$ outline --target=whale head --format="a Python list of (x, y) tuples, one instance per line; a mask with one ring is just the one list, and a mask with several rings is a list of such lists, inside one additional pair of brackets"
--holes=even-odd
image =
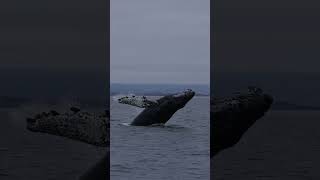
[(132, 125), (142, 126), (146, 126), (154, 124), (164, 124), (172, 117), (175, 112), (182, 108), (194, 97), (195, 93), (195, 92), (189, 89), (187, 90), (177, 94), (169, 95), (165, 96), (157, 100), (157, 105), (145, 109), (135, 118), (131, 124)]
[(228, 148), (232, 147), (239, 142), (242, 137), (249, 129), (252, 126), (261, 118), (265, 115), (266, 112), (270, 109), (273, 102), (274, 101), (272, 96), (263, 92), (261, 89), (253, 87), (249, 87), (247, 92), (241, 93), (234, 96), (230, 98), (211, 98), (210, 122), (211, 120), (210, 133), (211, 137), (210, 140), (211, 152), (210, 156), (213, 157), (221, 151)]
[(188, 89), (184, 91), (179, 93), (167, 96), (164, 97), (158, 100), (159, 106), (166, 107), (165, 109), (170, 110), (176, 111), (182, 108), (194, 97), (195, 93), (195, 92), (190, 89)]

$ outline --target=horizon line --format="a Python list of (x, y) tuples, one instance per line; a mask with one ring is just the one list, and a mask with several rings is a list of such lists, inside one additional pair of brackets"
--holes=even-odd
[(110, 84), (114, 84), (129, 85), (203, 85), (210, 86), (210, 83), (139, 83), (123, 82), (110, 82)]

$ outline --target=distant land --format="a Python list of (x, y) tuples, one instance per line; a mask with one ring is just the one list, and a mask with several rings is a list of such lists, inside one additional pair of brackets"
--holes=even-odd
[(196, 96), (209, 96), (210, 94), (210, 87), (209, 85), (189, 84), (128, 84), (112, 83), (110, 87), (110, 95), (112, 96), (120, 94), (129, 94), (131, 93), (136, 95), (155, 96), (161, 96), (179, 92), (187, 89), (191, 89), (195, 91), (196, 92)]

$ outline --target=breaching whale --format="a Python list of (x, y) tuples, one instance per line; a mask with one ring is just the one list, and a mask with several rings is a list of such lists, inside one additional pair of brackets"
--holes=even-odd
[(54, 111), (47, 112), (43, 112), (34, 116), (33, 118), (27, 118), (27, 129), (34, 132), (39, 132), (61, 136), (76, 140), (78, 140), (94, 145), (102, 147), (106, 147), (109, 145), (108, 132), (108, 128), (109, 124), (106, 119), (108, 115), (108, 112), (101, 113), (100, 115), (86, 112), (78, 110), (79, 111), (74, 111), (75, 107), (71, 107), (69, 112), (61, 114)]
[[(109, 178), (109, 147), (109, 119), (110, 113), (107, 111), (99, 115), (94, 115), (74, 108), (70, 108), (71, 112), (67, 112), (63, 114), (54, 111), (38, 114), (32, 118), (27, 118), (27, 128), (32, 131), (62, 136), (87, 143), (97, 146), (106, 147), (106, 155), (94, 166), (87, 171), (80, 179), (83, 180), (91, 180), (89, 179), (101, 180)], [(230, 98), (211, 98), (211, 106), (210, 145), (211, 151), (210, 156), (212, 157), (219, 152), (236, 144), (247, 130), (260, 118), (267, 112), (273, 102), (273, 98), (258, 88), (249, 88), (247, 92), (238, 94)], [(134, 125), (150, 125), (156, 123), (166, 123), (176, 111), (184, 107), (187, 103), (195, 94), (191, 89), (174, 95), (165, 96), (155, 101), (149, 100), (144, 97), (140, 98), (136, 97), (124, 97), (119, 99), (120, 103), (133, 105), (145, 109), (136, 117), (132, 123)]]
[(268, 111), (270, 107), (273, 102), (273, 98), (269, 95), (264, 93), (260, 88), (253, 87), (249, 87), (247, 92), (240, 93), (232, 97), (224, 98), (211, 98), (210, 117), (211, 124), (210, 129), (210, 147), (211, 151), (210, 156), (213, 157), (221, 151), (225, 149), (229, 148), (235, 145), (241, 138), (246, 131), (260, 118)]
[(98, 162), (83, 174), (79, 179), (82, 180), (104, 180), (109, 178), (109, 138), (109, 118), (110, 114), (108, 110), (104, 112), (97, 114), (82, 111), (78, 108), (72, 107), (71, 106), (70, 111), (63, 113), (59, 113), (55, 111), (43, 112), (32, 117), (26, 118), (27, 124), (27, 129), (33, 132), (37, 132), (50, 134), (64, 137), (94, 145), (98, 147), (102, 147), (106, 148), (106, 155)]
[(146, 126), (154, 124), (164, 124), (173, 116), (175, 112), (184, 107), (194, 96), (195, 92), (189, 89), (177, 94), (168, 95), (154, 101), (150, 100), (143, 96), (143, 97), (132, 96), (130, 97), (126, 96), (119, 99), (118, 100), (119, 103), (131, 105), (142, 108), (146, 108), (132, 121), (131, 125), (138, 126)]

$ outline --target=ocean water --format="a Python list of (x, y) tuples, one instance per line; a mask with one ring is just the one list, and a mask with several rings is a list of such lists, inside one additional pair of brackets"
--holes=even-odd
[(209, 139), (210, 120), (209, 105), (209, 97), (194, 97), (184, 108), (175, 113), (173, 117), (169, 120), (165, 126), (142, 127), (132, 126), (128, 125), (142, 109), (118, 103), (115, 101), (111, 101), (111, 125), (110, 129), (111, 135), (110, 159), (111, 167), (111, 180), (161, 180), (165, 179), (176, 180), (194, 180), (198, 179), (207, 180), (210, 178)]
[(228, 180), (232, 179), (241, 180), (315, 180), (320, 179), (320, 174), (319, 170), (320, 164), (320, 111), (270, 111), (261, 119), (256, 122), (243, 137), (237, 145), (220, 153), (212, 159), (212, 179), (217, 180)]

